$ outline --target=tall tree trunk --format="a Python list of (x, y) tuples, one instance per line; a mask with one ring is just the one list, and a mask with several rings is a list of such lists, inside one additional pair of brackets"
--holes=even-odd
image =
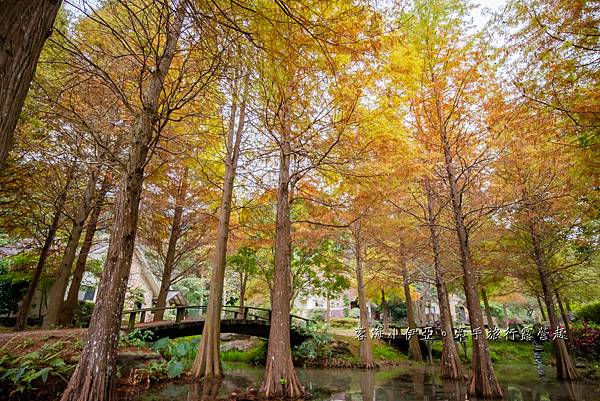
[(507, 328), (508, 326), (508, 314), (507, 305), (504, 303), (502, 304), (503, 308), (503, 320), (504, 328)]
[(490, 329), (495, 326), (493, 322), (493, 319), (491, 313), (491, 309), (489, 303), (485, 286), (482, 286), (480, 291), (481, 293), (481, 297), (483, 301), (485, 310), (486, 317), (488, 324), (488, 328), (491, 328)]
[(208, 302), (199, 350), (193, 364), (191, 372), (194, 377), (199, 378), (203, 377), (208, 379), (219, 378), (223, 376), (220, 354), (220, 324), (226, 260), (232, 197), (236, 171), (245, 120), (245, 110), (248, 82), (247, 76), (245, 80), (237, 127), (235, 127), (235, 120), (237, 113), (238, 101), (237, 92), (233, 97), (230, 113), (228, 132), (227, 150), (224, 183), (219, 214), (219, 221), (217, 229), (217, 240)]
[(77, 211), (75, 216), (67, 245), (65, 249), (59, 269), (59, 275), (50, 290), (48, 298), (49, 304), (42, 326), (45, 329), (55, 327), (59, 321), (65, 293), (72, 267), (83, 228), (86, 220), (93, 206), (92, 202), (95, 194), (96, 185), (98, 180), (99, 169), (95, 168), (90, 175), (85, 189), (82, 202)]
[[(414, 305), (412, 301), (410, 290), (410, 283), (407, 271), (405, 267), (402, 268), (403, 282), (403, 287), (405, 296), (407, 312), (408, 329), (416, 329), (417, 325), (416, 325)], [(423, 360), (422, 356), (419, 342), (418, 335), (412, 335), (409, 340), (409, 355), (412, 360), (419, 361)]]
[(91, 248), (96, 231), (99, 217), (103, 209), (103, 205), (106, 194), (112, 184), (110, 173), (106, 173), (102, 182), (101, 187), (96, 197), (94, 207), (89, 218), (84, 239), (76, 263), (68, 293), (67, 298), (63, 304), (59, 324), (62, 325), (69, 325), (73, 324), (74, 312), (77, 306), (79, 289), (80, 289), (82, 279), (85, 271), (88, 255)]
[(546, 321), (547, 319), (546, 315), (544, 311), (544, 306), (543, 308), (542, 302), (538, 294), (536, 294), (536, 297), (541, 315), (542, 321)]
[(390, 331), (389, 330), (389, 308), (385, 298), (385, 292), (383, 287), (381, 287), (381, 292), (382, 302), (381, 304), (383, 316), (382, 318), (383, 322), (383, 330), (386, 332)]
[[(290, 331), (291, 271), (290, 261), (291, 255), (290, 191), (292, 186), (290, 176), (291, 144), (287, 127), (283, 127), (279, 144), (280, 148), (275, 241), (275, 262), (273, 276), (273, 287), (271, 293), (271, 317), (266, 365), (260, 392), (266, 398), (282, 397), (297, 398), (303, 397), (305, 391), (298, 378), (292, 361)], [(287, 118), (287, 98), (284, 102), (284, 122)]]
[(0, 171), (4, 169), (7, 157), (12, 145), (13, 134), (31, 81), (44, 43), (51, 33), (53, 24), (61, 4), (61, 0), (3, 0), (0, 4)]
[[(174, 268), (175, 256), (177, 247), (177, 243), (181, 234), (181, 222), (183, 211), (183, 204), (187, 190), (187, 178), (188, 170), (186, 166), (182, 173), (175, 202), (174, 214), (171, 229), (165, 262), (156, 307), (163, 308), (166, 306), (166, 300), (171, 282), (172, 272)], [(164, 314), (164, 310), (159, 309), (154, 314), (153, 321), (158, 321), (163, 320)]]
[(361, 220), (359, 219), (353, 224), (352, 231), (354, 239), (354, 248), (355, 264), (357, 283), (358, 300), (359, 304), (359, 314), (360, 326), (364, 331), (365, 335), (363, 340), (360, 343), (359, 353), (363, 367), (370, 369), (376, 368), (372, 351), (372, 346), (370, 334), (370, 328), (364, 284), (363, 275), (363, 270), (361, 224)]
[(326, 332), (329, 332), (331, 323), (331, 305), (329, 293), (327, 293), (326, 298), (326, 311), (325, 315), (326, 323)]
[(432, 189), (429, 182), (425, 182), (428, 200), (427, 203), (427, 219), (430, 232), (430, 242), (434, 257), (435, 279), (438, 300), (440, 308), (441, 329), (448, 335), (442, 337), (442, 353), (440, 361), (440, 378), (452, 380), (462, 380), (465, 376), (453, 336), (453, 332), (452, 317), (447, 289), (443, 276), (443, 270), (441, 262), (441, 254), (439, 242), (439, 233), (433, 208), (434, 201)]
[(247, 286), (248, 274), (241, 272), (240, 275), (240, 295), (239, 306), (240, 304), (239, 313), (239, 318), (242, 319), (244, 318), (245, 298), (246, 288)]
[(567, 346), (568, 344), (569, 351), (572, 351), (574, 347), (574, 342), (571, 330), (568, 316), (564, 307), (558, 290), (554, 289), (554, 292), (562, 319), (564, 323), (568, 339)]
[(21, 331), (25, 329), (30, 307), (43, 271), (46, 260), (55, 237), (66, 200), (67, 193), (71, 185), (74, 169), (73, 165), (69, 171), (65, 185), (55, 201), (55, 213), (45, 239), (45, 241), (40, 253), (34, 274), (30, 283), (26, 294), (22, 301), (16, 320), (14, 331)]
[(178, 38), (181, 32), (185, 13), (185, 1), (177, 2), (173, 18), (166, 21), (167, 27), (165, 37), (166, 42), (159, 62), (153, 69), (142, 94), (143, 107), (137, 116), (129, 149), (129, 156), (126, 167), (122, 175), (114, 210), (113, 227), (110, 238), (106, 262), (103, 271), (98, 294), (87, 335), (87, 341), (80, 355), (79, 362), (60, 401), (111, 401), (116, 369), (116, 351), (121, 323), (122, 311), (135, 243), (139, 205), (145, 169), (157, 122), (160, 96), (165, 78), (175, 55)]
[[(464, 288), (469, 312), (470, 324), (472, 329), (483, 328), (483, 315), (478, 296), (478, 278), (473, 264), (462, 207), (462, 197), (458, 185), (448, 137), (442, 110), (442, 106), (438, 98), (436, 105), (440, 138), (443, 150), (446, 170), (448, 176), (449, 194), (451, 199), (463, 271)], [(489, 352), (489, 345), (485, 335), (479, 335), (473, 338), (472, 369), (470, 382), (468, 388), (468, 395), (484, 398), (502, 398), (502, 391), (497, 380)]]
[[(555, 311), (550, 280), (547, 273), (542, 251), (541, 242), (534, 222), (530, 222), (529, 227), (530, 233), (532, 240), (534, 260), (539, 274), (545, 303), (551, 328), (551, 330), (556, 330), (560, 323)], [(553, 344), (556, 361), (557, 379), (562, 380), (579, 380), (580, 377), (570, 356), (565, 342), (562, 338), (556, 337)]]

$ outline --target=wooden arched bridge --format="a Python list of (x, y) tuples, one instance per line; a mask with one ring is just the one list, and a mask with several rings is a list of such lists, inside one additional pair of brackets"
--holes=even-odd
[[(191, 306), (179, 306), (159, 308), (144, 308), (127, 310), (123, 311), (123, 315), (127, 320), (128, 324), (122, 328), (128, 331), (135, 329), (153, 332), (154, 339), (167, 337), (174, 338), (201, 334), (204, 326), (204, 317), (207, 309), (207, 305), (193, 305)], [(243, 334), (265, 338), (269, 337), (271, 317), (271, 310), (263, 308), (232, 306), (223, 306), (220, 325), (222, 333), (232, 333)], [(291, 340), (293, 344), (299, 344), (307, 338), (305, 332), (315, 323), (311, 320), (294, 315), (290, 315)], [(164, 311), (165, 319), (171, 320), (146, 321), (149, 314), (160, 310)]]

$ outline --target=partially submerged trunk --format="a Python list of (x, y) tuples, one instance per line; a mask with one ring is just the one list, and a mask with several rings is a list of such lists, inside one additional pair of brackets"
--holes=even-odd
[(245, 120), (245, 108), (248, 82), (246, 77), (242, 98), (237, 126), (235, 128), (235, 119), (237, 115), (237, 94), (235, 94), (231, 105), (227, 147), (226, 164), (223, 191), (219, 213), (219, 221), (217, 229), (217, 240), (208, 302), (199, 350), (192, 367), (191, 373), (196, 378), (205, 378), (210, 379), (219, 378), (223, 375), (220, 356), (220, 324), (226, 260), (232, 197), (236, 171)]
[[(281, 132), (277, 200), (275, 243), (275, 262), (273, 276), (273, 287), (271, 293), (271, 317), (268, 348), (265, 370), (260, 390), (260, 394), (266, 398), (287, 397), (292, 399), (304, 397), (305, 391), (297, 375), (293, 364), (291, 348), (290, 328), (291, 274), (291, 268), (290, 264), (291, 252), (290, 190), (291, 190), (290, 170), (291, 148), (288, 129), (284, 127)], [(287, 100), (284, 100), (284, 122), (287, 117)]]
[(364, 333), (364, 339), (360, 343), (359, 353), (363, 367), (370, 369), (375, 368), (375, 364), (372, 349), (372, 343), (370, 333), (370, 329), (363, 276), (362, 244), (361, 229), (361, 221), (359, 220), (354, 223), (352, 230), (354, 241), (354, 250), (357, 285), (359, 308), (360, 328)]
[(99, 217), (103, 209), (103, 205), (106, 194), (112, 184), (109, 173), (106, 173), (100, 189), (95, 200), (95, 204), (88, 221), (85, 235), (76, 263), (70, 284), (67, 298), (63, 304), (59, 324), (62, 325), (70, 325), (73, 323), (74, 315), (78, 300), (78, 295), (82, 279), (85, 271), (88, 255), (92, 245), (97, 228)]
[(14, 331), (21, 331), (25, 329), (27, 322), (27, 318), (36, 289), (41, 277), (47, 257), (59, 226), (60, 220), (66, 200), (66, 196), (71, 184), (72, 176), (74, 169), (72, 167), (68, 174), (66, 184), (57, 198), (55, 204), (55, 212), (50, 226), (46, 235), (45, 241), (40, 253), (32, 279), (29, 284), (28, 289), (22, 302), (16, 318), (16, 323), (14, 327)]
[(137, 116), (129, 147), (129, 156), (119, 184), (119, 191), (115, 203), (112, 232), (110, 238), (107, 256), (99, 288), (97, 299), (87, 333), (87, 341), (80, 355), (79, 362), (60, 401), (110, 401), (115, 382), (116, 364), (116, 351), (121, 323), (121, 316), (134, 249), (140, 200), (145, 167), (148, 161), (148, 155), (153, 142), (158, 114), (159, 102), (164, 80), (175, 54), (178, 38), (181, 32), (185, 13), (185, 2), (177, 2), (173, 18), (166, 21), (165, 47), (157, 65), (153, 69), (143, 90), (142, 96), (143, 106)]
[(441, 329), (446, 332), (446, 336), (442, 336), (442, 353), (440, 361), (440, 378), (451, 380), (463, 380), (465, 376), (453, 336), (453, 331), (452, 318), (447, 288), (443, 276), (443, 270), (441, 262), (441, 252), (439, 242), (439, 233), (433, 209), (433, 195), (431, 187), (426, 182), (426, 188), (428, 200), (427, 205), (427, 220), (430, 232), (430, 244), (433, 252), (435, 273), (435, 280), (438, 300), (440, 311)]
[[(478, 294), (478, 282), (477, 273), (473, 264), (462, 207), (462, 197), (458, 185), (448, 137), (446, 131), (445, 120), (443, 116), (441, 103), (437, 99), (436, 104), (440, 138), (444, 154), (444, 158), (448, 181), (450, 197), (454, 216), (463, 272), (463, 278), (465, 294), (469, 311), (470, 325), (472, 329), (484, 329), (483, 316)], [(468, 390), (468, 395), (484, 398), (502, 398), (502, 391), (496, 377), (489, 352), (489, 347), (486, 335), (484, 333), (473, 337), (472, 370)]]
[[(166, 300), (171, 282), (171, 278), (174, 267), (177, 244), (181, 234), (181, 222), (183, 211), (183, 204), (187, 190), (187, 179), (188, 169), (184, 167), (180, 181), (176, 198), (174, 212), (168, 246), (161, 280), (161, 284), (157, 300), (156, 308), (164, 308), (166, 305)], [(158, 321), (163, 320), (164, 314), (164, 310), (159, 309), (155, 311), (153, 320)]]
[(61, 0), (2, 0), (0, 4), (0, 170), (4, 169), (7, 157), (12, 145), (13, 136), (21, 110), (23, 106), (43, 45), (52, 32), (52, 27), (61, 4)]
[[(554, 331), (561, 326), (555, 310), (553, 296), (549, 278), (543, 256), (541, 241), (534, 222), (530, 222), (529, 227), (533, 248), (533, 253), (534, 259), (539, 275), (550, 326), (550, 330)], [(553, 341), (553, 345), (556, 362), (557, 379), (562, 380), (580, 380), (580, 377), (570, 356), (565, 342), (562, 338), (556, 337)]]
[(54, 327), (58, 325), (63, 304), (65, 292), (67, 287), (69, 278), (85, 222), (93, 206), (92, 202), (95, 195), (96, 184), (98, 180), (99, 171), (96, 167), (91, 173), (88, 179), (81, 204), (79, 206), (74, 219), (70, 234), (59, 269), (59, 275), (50, 289), (48, 297), (49, 303), (42, 327), (46, 329)]
[(481, 293), (481, 297), (483, 301), (484, 305), (487, 322), (490, 329), (495, 326), (493, 322), (493, 318), (491, 313), (491, 309), (489, 303), (485, 286), (482, 286), (480, 291)]
[[(417, 326), (416, 324), (414, 307), (410, 291), (410, 283), (407, 271), (404, 266), (402, 270), (403, 280), (403, 286), (405, 297), (407, 313), (407, 317), (408, 329), (412, 329), (415, 330)], [(412, 360), (421, 362), (423, 360), (419, 342), (418, 335), (417, 334), (410, 336), (409, 343), (409, 356)]]

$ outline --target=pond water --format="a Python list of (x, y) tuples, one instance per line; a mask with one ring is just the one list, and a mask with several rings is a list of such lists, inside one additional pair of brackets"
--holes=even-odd
[[(442, 400), (454, 401), (477, 400), (473, 398), (467, 398), (465, 384), (440, 381), (437, 374), (439, 366), (384, 368), (373, 371), (341, 369), (299, 369), (298, 373), (303, 383), (316, 401), (397, 401), (421, 400), (425, 401)], [(554, 380), (551, 366), (543, 378), (533, 365), (496, 365), (496, 372), (501, 383), (506, 401), (600, 401), (600, 386), (592, 383), (567, 383)], [(149, 389), (120, 394), (118, 399), (122, 401), (165, 401), (178, 400), (191, 401), (225, 399), (234, 391), (258, 386), (263, 373), (263, 368), (240, 364), (229, 363), (224, 366), (227, 376), (219, 385), (204, 386), (200, 384), (170, 383)]]

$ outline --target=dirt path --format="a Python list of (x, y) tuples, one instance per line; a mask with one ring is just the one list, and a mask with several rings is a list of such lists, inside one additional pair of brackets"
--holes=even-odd
[[(32, 345), (40, 342), (44, 342), (50, 340), (75, 340), (80, 338), (83, 339), (87, 331), (85, 328), (79, 328), (75, 329), (65, 329), (43, 330), (34, 330), (18, 332), (6, 332), (0, 333), (0, 349), (10, 348), (12, 346), (20, 345), (26, 342), (30, 342)], [(22, 347), (26, 349), (31, 347)]]

